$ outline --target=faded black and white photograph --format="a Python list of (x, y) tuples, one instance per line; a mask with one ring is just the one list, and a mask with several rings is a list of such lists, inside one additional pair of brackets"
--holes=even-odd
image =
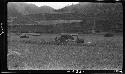
[(118, 2), (113, 3), (95, 2), (8, 2), (7, 5), (7, 27), (8, 25), (7, 34), (7, 41), (8, 43), (7, 48), (8, 46), (7, 53), (7, 66), (8, 70), (122, 70), (123, 64), (123, 7), (122, 3)]

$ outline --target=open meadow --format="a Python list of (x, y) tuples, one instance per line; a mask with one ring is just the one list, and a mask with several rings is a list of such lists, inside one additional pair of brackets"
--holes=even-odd
[[(88, 70), (112, 70), (116, 69), (120, 70), (122, 69), (123, 61), (123, 36), (119, 35), (116, 35), (112, 37), (104, 37), (104, 35), (80, 34), (79, 37), (80, 38), (85, 40), (85, 44), (87, 45), (63, 45), (45, 44), (41, 43), (44, 41), (53, 41), (56, 36), (56, 34), (42, 34), (39, 36), (31, 36), (30, 34), (29, 38), (21, 38), (17, 35), (13, 33), (10, 33), (8, 36), (8, 58), (7, 56), (8, 67), (10, 70), (13, 69), (19, 69), (23, 70), (30, 69), (36, 70), (34, 69), (45, 70), (69, 70), (73, 69)], [(90, 42), (92, 43), (87, 43)]]

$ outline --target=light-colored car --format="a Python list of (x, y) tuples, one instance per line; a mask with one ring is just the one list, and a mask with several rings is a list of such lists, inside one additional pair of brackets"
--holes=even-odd
[(30, 36), (25, 33), (24, 33), (20, 35), (20, 38), (30, 38), (28, 37)]

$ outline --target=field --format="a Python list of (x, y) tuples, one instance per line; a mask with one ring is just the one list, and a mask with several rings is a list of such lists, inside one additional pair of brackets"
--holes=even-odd
[[(114, 37), (103, 37), (103, 35), (93, 35), (89, 34), (83, 35), (79, 35), (79, 38), (84, 39), (86, 45), (58, 45), (42, 44), (42, 41), (51, 41), (57, 36), (54, 34), (42, 34), (39, 36), (31, 36), (28, 38), (21, 38), (17, 35), (13, 33), (10, 33), (8, 39), (8, 57), (7, 59), (8, 63), (8, 67), (10, 70), (13, 69), (22, 69), (24, 70), (29, 69), (52, 70), (67, 70), (71, 69), (90, 70), (103, 70), (108, 69), (113, 70), (115, 69), (120, 70), (122, 69), (123, 61), (123, 36), (119, 35), (115, 35)], [(87, 43), (90, 42), (92, 43)]]

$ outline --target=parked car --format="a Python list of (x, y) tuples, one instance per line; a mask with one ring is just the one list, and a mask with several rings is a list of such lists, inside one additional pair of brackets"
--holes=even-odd
[(29, 36), (25, 33), (24, 33), (20, 35), (20, 38), (29, 38)]

